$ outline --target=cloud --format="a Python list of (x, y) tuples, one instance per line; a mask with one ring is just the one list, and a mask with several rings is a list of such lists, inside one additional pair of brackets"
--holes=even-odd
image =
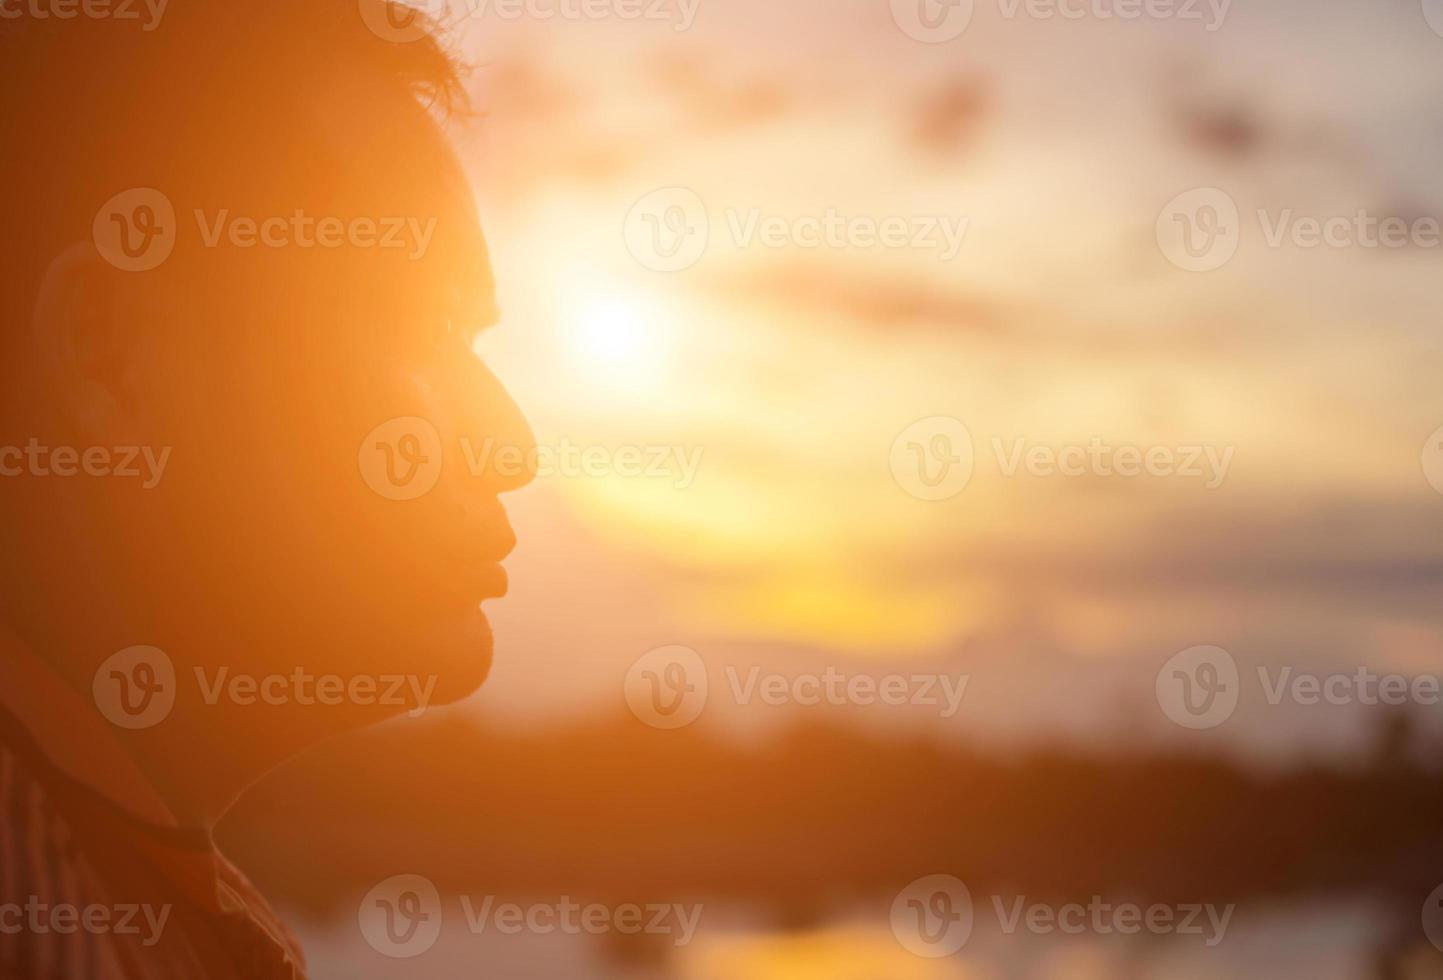
[(1012, 334), (1017, 312), (1009, 303), (957, 290), (933, 286), (922, 278), (901, 273), (868, 272), (843, 264), (784, 262), (756, 268), (735, 278), (723, 278), (716, 283), (719, 290), (734, 296), (739, 286), (747, 298), (782, 308), (804, 309), (815, 314), (837, 314), (868, 328), (901, 332), (918, 331), (1001, 337)]
[(991, 114), (993, 106), (991, 87), (986, 80), (975, 76), (949, 78), (922, 97), (913, 112), (911, 140), (917, 148), (934, 153), (952, 153), (969, 146)]
[(709, 132), (724, 131), (777, 120), (797, 109), (800, 100), (797, 90), (776, 75), (719, 69), (715, 59), (693, 50), (688, 52), (674, 53), (669, 51), (656, 55), (647, 65), (650, 86), (676, 102), (686, 126)]

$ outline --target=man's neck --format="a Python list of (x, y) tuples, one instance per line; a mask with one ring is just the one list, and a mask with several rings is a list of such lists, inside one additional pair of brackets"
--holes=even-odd
[(212, 748), (197, 741), (187, 740), (185, 745), (179, 747), (173, 739), (161, 740), (146, 733), (118, 732), (118, 738), (180, 827), (211, 830), (232, 806), (241, 790), (255, 778), (240, 773)]
[(139, 819), (157, 826), (210, 830), (225, 813), (249, 778), (200, 738), (178, 738), (174, 727), (184, 719), (170, 718), (158, 728), (129, 731), (110, 723), (77, 681), (31, 651), (27, 644), (5, 627), (0, 627), (0, 705), (18, 720), (51, 763), (72, 780), (84, 784)]

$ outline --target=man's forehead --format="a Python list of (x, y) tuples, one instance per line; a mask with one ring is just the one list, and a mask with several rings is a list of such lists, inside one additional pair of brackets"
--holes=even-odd
[(416, 228), (429, 229), (426, 253), (415, 260), (425, 265), (428, 278), (444, 291), (458, 318), (475, 327), (489, 324), (498, 319), (494, 275), (471, 187), (441, 124), (402, 84), (367, 73), (337, 73), (317, 93), (311, 104), (322, 134), (346, 173), (345, 180), (378, 205), (400, 213), (371, 216), (413, 222)]

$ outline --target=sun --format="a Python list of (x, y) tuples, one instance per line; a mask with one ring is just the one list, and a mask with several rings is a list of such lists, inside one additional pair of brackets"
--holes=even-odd
[(564, 342), (573, 365), (581, 375), (593, 382), (613, 386), (652, 388), (656, 385), (665, 366), (666, 340), (665, 324), (655, 301), (643, 293), (623, 290), (617, 287), (604, 287), (573, 292), (563, 315)]
[(641, 366), (651, 358), (654, 340), (637, 307), (615, 296), (595, 297), (583, 307), (574, 328), (574, 338), (578, 355), (586, 361), (608, 369), (618, 370)]

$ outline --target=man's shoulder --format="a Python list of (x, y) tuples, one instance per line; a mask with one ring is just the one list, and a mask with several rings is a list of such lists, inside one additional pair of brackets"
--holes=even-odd
[(295, 980), (303, 976), (303, 962), (297, 943), (245, 877), (216, 852), (206, 834), (188, 838), (147, 827), (51, 767), (24, 736), (1, 726), (0, 753), (0, 976), (7, 980), (150, 980), (163, 977), (250, 977)]
[[(266, 950), (282, 961), (289, 960), (295, 972), (296, 980), (303, 980), (305, 961), (300, 942), (262, 894), (250, 881), (246, 875), (222, 855), (217, 854), (217, 890), (222, 907), (257, 935), (256, 948)], [(283, 965), (279, 973), (284, 976), (285, 970)]]
[[(51, 773), (24, 752), (0, 742), (0, 976), (22, 980), (90, 980), (129, 980), (167, 975), (147, 965), (145, 944), (158, 945), (164, 926), (162, 907), (144, 897), (143, 883), (117, 890), (113, 878), (104, 873), (106, 847), (91, 840), (83, 822), (77, 820)], [(169, 944), (165, 957), (176, 966), (190, 960), (182, 943)]]

